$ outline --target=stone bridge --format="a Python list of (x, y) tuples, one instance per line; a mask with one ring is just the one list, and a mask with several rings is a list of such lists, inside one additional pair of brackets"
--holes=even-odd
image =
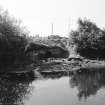
[(60, 58), (68, 58), (69, 56), (69, 51), (68, 50), (58, 46), (50, 46), (42, 44), (29, 43), (25, 48), (25, 54), (33, 59), (33, 61), (42, 60), (47, 60), (49, 58), (55, 58), (53, 59)]

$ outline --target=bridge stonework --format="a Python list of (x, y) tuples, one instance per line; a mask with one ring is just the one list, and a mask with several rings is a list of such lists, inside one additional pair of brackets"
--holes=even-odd
[(77, 45), (76, 45), (69, 40), (67, 40), (66, 48), (68, 49), (69, 53), (69, 58), (78, 56), (77, 49)]

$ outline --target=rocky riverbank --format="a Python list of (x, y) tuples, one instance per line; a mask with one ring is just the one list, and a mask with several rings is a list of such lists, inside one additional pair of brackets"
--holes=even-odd
[(105, 68), (105, 61), (94, 60), (84, 59), (71, 59), (70, 61), (66, 60), (57, 60), (50, 62), (46, 62), (41, 64), (37, 66), (33, 64), (27, 66), (23, 68), (9, 68), (6, 70), (0, 70), (2, 73), (2, 71), (6, 73), (24, 73), (32, 71), (37, 71), (41, 73), (44, 72), (50, 73), (51, 72), (67, 72), (65, 71), (69, 72), (67, 71), (76, 72), (89, 71), (104, 70)]
[(43, 72), (52, 72), (67, 71), (74, 71), (72, 72), (77, 71), (89, 70), (93, 71), (97, 70), (101, 70), (105, 69), (105, 61), (93, 60), (86, 59), (78, 60), (79, 59), (75, 60), (77, 59), (72, 59), (71, 61), (67, 61), (67, 60), (60, 62), (56, 62), (56, 61), (51, 63), (47, 63), (40, 65), (39, 69), (38, 70), (38, 71)]

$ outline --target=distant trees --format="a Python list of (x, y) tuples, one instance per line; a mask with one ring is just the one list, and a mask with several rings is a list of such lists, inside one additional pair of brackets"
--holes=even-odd
[(83, 19), (79, 19), (78, 22), (78, 29), (75, 31), (71, 31), (70, 34), (70, 38), (71, 38), (73, 43), (76, 45), (77, 45), (77, 51), (81, 56), (85, 56), (84, 57), (93, 59), (100, 58), (104, 59), (105, 57), (105, 30), (103, 30), (98, 27), (97, 26), (96, 24), (87, 19), (81, 20)]

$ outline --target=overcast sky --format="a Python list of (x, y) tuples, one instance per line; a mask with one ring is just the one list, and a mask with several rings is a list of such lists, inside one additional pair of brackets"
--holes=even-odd
[(105, 0), (0, 0), (0, 4), (3, 8), (8, 10), (10, 14), (11, 14), (17, 18), (17, 19), (21, 19), (24, 24), (31, 32), (32, 35), (39, 34), (44, 36), (46, 35), (50, 35), (51, 33), (51, 25), (53, 22), (54, 30), (54, 34), (59, 34), (63, 36), (68, 35), (70, 29), (75, 29), (77, 26), (77, 21), (79, 17), (85, 18), (83, 17), (85, 17), (92, 20), (94, 22), (100, 27), (102, 28), (105, 27)]

